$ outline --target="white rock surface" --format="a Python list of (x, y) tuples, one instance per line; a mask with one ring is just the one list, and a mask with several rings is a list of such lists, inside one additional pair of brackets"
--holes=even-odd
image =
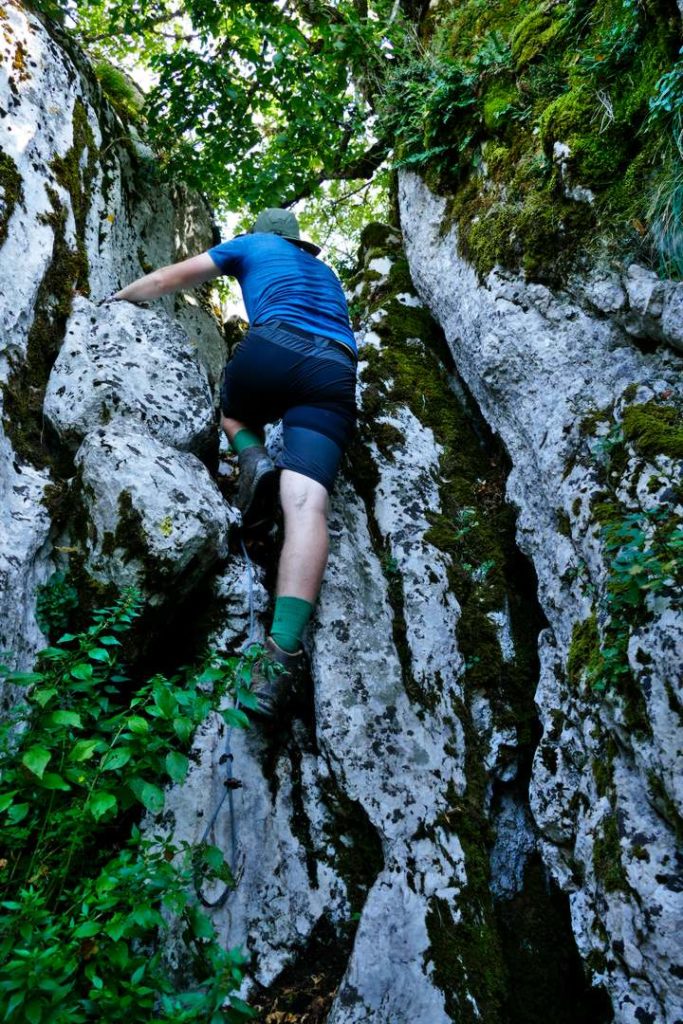
[(650, 339), (667, 343), (679, 351), (683, 351), (683, 283), (662, 279), (654, 272), (637, 264), (630, 264), (624, 273), (605, 268), (594, 268), (585, 276), (573, 278), (569, 283), (569, 288), (577, 298), (591, 309), (607, 314), (631, 336), (637, 339)]
[(7, 438), (0, 434), (0, 491), (3, 499), (0, 505), (0, 649), (3, 663), (24, 670), (31, 667), (35, 651), (44, 645), (44, 639), (35, 619), (35, 595), (37, 586), (44, 583), (52, 570), (49, 557), (50, 545), (49, 541), (50, 521), (48, 510), (42, 503), (48, 475), (28, 465), (20, 465), (16, 459)]
[[(648, 385), (628, 401), (681, 399), (680, 358), (666, 347), (644, 355), (621, 328), (624, 290), (638, 315), (660, 323), (667, 295), (672, 311), (665, 337), (672, 345), (681, 326), (672, 297), (680, 286), (657, 286), (645, 273), (630, 271), (627, 283), (572, 285), (572, 294), (588, 295), (603, 315), (598, 318), (574, 299), (495, 268), (484, 283), (458, 254), (456, 232), (439, 233), (446, 200), (433, 196), (416, 175), (404, 172), (400, 182), (400, 212), (411, 272), (419, 293), (442, 326), (458, 368), (492, 428), (501, 436), (513, 462), (506, 493), (519, 510), (518, 542), (536, 565), (540, 601), (551, 627), (541, 635), (541, 679), (536, 699), (545, 734), (536, 756), (531, 792), (534, 814), (542, 832), (544, 858), (558, 881), (570, 894), (573, 925), (581, 953), (605, 958), (603, 981), (612, 997), (617, 1021), (673, 1024), (683, 1016), (680, 947), (676, 937), (683, 914), (683, 888), (672, 873), (658, 873), (658, 865), (676, 863), (677, 845), (671, 816), (656, 811), (658, 785), (676, 801), (683, 737), (680, 720), (666, 696), (680, 702), (679, 614), (666, 607), (637, 641), (651, 663), (639, 666), (636, 685), (643, 688), (652, 738), (628, 728), (624, 698), (617, 692), (602, 697), (578, 692), (566, 683), (565, 668), (574, 625), (588, 617), (592, 593), (601, 593), (608, 573), (596, 523), (590, 510), (600, 486), (594, 467), (600, 444), (584, 440), (578, 428), (584, 416), (611, 407), (617, 431), (628, 385)], [(623, 890), (595, 867), (604, 858), (599, 840), (611, 815), (616, 822), (620, 856), (606, 855), (622, 864), (626, 880)], [(635, 510), (648, 506), (626, 492), (644, 493), (636, 481), (653, 471), (641, 459), (631, 458), (618, 496)], [(605, 762), (609, 737), (617, 737), (606, 772), (612, 779), (606, 796), (599, 800), (591, 766)], [(558, 529), (558, 509), (570, 525), (570, 536)], [(646, 850), (642, 860), (630, 851)], [(575, 866), (584, 880), (577, 885)]]
[[(373, 553), (363, 508), (347, 485), (338, 490), (331, 521), (332, 554), (323, 586), (312, 652), (318, 738), (346, 794), (361, 803), (380, 834), (385, 857), (385, 871), (379, 876), (365, 904), (350, 963), (329, 1018), (336, 1024), (372, 1019), (382, 1024), (404, 1019), (426, 1023), (447, 1021), (442, 996), (432, 980), (425, 920), (435, 894), (452, 901), (465, 881), (464, 858), (457, 838), (436, 828), (436, 817), (449, 806), (446, 791), (449, 782), (459, 791), (464, 791), (463, 744), (458, 725), (450, 735), (439, 712), (420, 717), (408, 698), (392, 636), (392, 615), (379, 562)], [(417, 678), (441, 652), (438, 642), (432, 646), (427, 642), (412, 650)], [(417, 829), (426, 834), (420, 872), (414, 878), (407, 865), (414, 860)], [(405, 612), (407, 621), (417, 632), (422, 621), (419, 609)], [(449, 740), (458, 749), (455, 757), (446, 750)]]
[(74, 459), (81, 474), (83, 498), (89, 521), (87, 549), (87, 568), (96, 578), (122, 586), (137, 585), (154, 600), (171, 597), (175, 600), (190, 589), (213, 564), (227, 555), (228, 531), (236, 516), (225, 502), (203, 464), (193, 455), (178, 451), (134, 429), (110, 426), (93, 431), (86, 436)]
[(147, 310), (126, 302), (112, 302), (99, 307), (84, 299), (77, 299), (66, 327), (65, 341), (52, 369), (45, 394), (44, 413), (62, 442), (75, 450), (88, 432), (98, 427), (113, 423), (137, 424), (142, 431), (179, 450), (200, 452), (207, 447), (215, 431), (215, 413), (206, 375), (182, 327), (162, 312)]
[[(74, 48), (69, 54), (51, 38), (38, 17), (17, 3), (4, 4), (0, 45), (0, 108), (6, 113), (0, 120), (0, 147), (21, 179), (21, 194), (8, 221), (8, 192), (2, 187), (0, 224), (6, 220), (7, 236), (0, 249), (0, 386), (7, 381), (12, 366), (24, 361), (38, 300), (42, 311), (54, 314), (55, 301), (47, 285), (52, 262), (80, 249), (87, 262), (90, 293), (97, 300), (147, 271), (208, 248), (213, 242), (210, 215), (204, 203), (183, 188), (170, 188), (155, 181), (153, 161), (146, 164), (121, 143), (128, 131), (103, 98), (92, 72)], [(47, 579), (58, 565), (45, 508), (40, 502), (51, 473), (25, 464), (12, 453), (8, 437), (0, 442), (0, 477), (3, 499), (0, 520), (0, 648), (15, 652), (14, 660), (25, 666), (43, 642), (34, 615), (36, 587)], [(184, 325), (214, 394), (224, 359), (224, 343), (215, 318), (196, 302), (196, 291), (190, 303), (182, 296), (165, 298), (159, 305)], [(71, 180), (77, 202), (59, 178), (59, 159), (78, 162), (78, 182)], [(64, 262), (55, 266), (50, 287), (74, 287)], [(93, 141), (75, 138), (75, 113), (82, 109)], [(50, 332), (59, 337), (59, 317)], [(38, 389), (47, 382), (32, 381)]]

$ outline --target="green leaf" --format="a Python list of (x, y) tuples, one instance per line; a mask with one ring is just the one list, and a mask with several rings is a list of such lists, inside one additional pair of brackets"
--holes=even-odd
[(121, 914), (117, 912), (105, 926), (104, 929), (105, 933), (111, 937), (116, 943), (120, 940), (125, 931), (125, 920)]
[(25, 752), (22, 757), (22, 763), (32, 772), (40, 778), (42, 778), (44, 771), (52, 756), (51, 752), (39, 745), (34, 745)]
[(226, 862), (222, 851), (217, 847), (213, 845), (207, 845), (202, 850), (204, 861), (215, 871), (219, 871), (224, 867)]
[(93, 676), (93, 667), (89, 664), (81, 662), (77, 664), (71, 669), (70, 673), (73, 678), (85, 681), (90, 680)]
[(121, 646), (120, 642), (115, 636), (106, 635), (99, 638), (100, 643), (105, 646)]
[(0, 795), (0, 812), (5, 811), (12, 803), (13, 799), (17, 792), (16, 790)]
[(86, 806), (97, 822), (106, 812), (117, 809), (117, 802), (116, 798), (113, 794), (106, 791), (95, 791), (90, 796), (87, 802)]
[(24, 803), (20, 804), (15, 804), (10, 807), (8, 811), (8, 819), (14, 824), (19, 824), (28, 814), (30, 807), (29, 803)]
[(111, 655), (105, 648), (94, 648), (88, 652), (89, 658), (95, 661), (109, 663)]
[(42, 784), (46, 789), (68, 791), (71, 789), (70, 785), (64, 780), (62, 776), (57, 773), (47, 772), (42, 776)]
[(248, 717), (244, 712), (237, 708), (225, 708), (221, 713), (224, 720), (228, 725), (240, 728), (248, 728), (250, 725), (250, 721)]
[(185, 779), (189, 766), (189, 760), (187, 756), (175, 751), (172, 751), (166, 755), (165, 761), (166, 769), (169, 775), (174, 782), (179, 783)]
[(198, 907), (190, 908), (190, 915), (193, 932), (197, 938), (210, 939), (214, 937), (214, 928), (210, 919)]
[(258, 698), (256, 694), (244, 688), (240, 687), (237, 691), (236, 696), (240, 705), (252, 710), (258, 708), (259, 704)]
[(15, 1009), (25, 1002), (25, 991), (20, 991), (11, 996), (7, 1004), (4, 1020), (9, 1020)]
[(31, 700), (33, 701), (41, 707), (45, 707), (46, 705), (58, 692), (56, 687), (41, 687), (33, 690), (31, 694)]
[(97, 747), (101, 741), (97, 740), (87, 740), (83, 739), (76, 742), (69, 755), (70, 760), (78, 762), (84, 761), (90, 759), (94, 754)]
[(25, 672), (15, 671), (7, 674), (7, 680), (10, 682), (25, 685), (41, 682), (45, 679), (45, 674), (38, 672)]
[(49, 716), (48, 720), (57, 725), (73, 726), (78, 728), (82, 728), (81, 716), (77, 712), (65, 710), (56, 710)]
[(192, 720), (185, 716), (178, 716), (173, 719), (173, 729), (181, 741), (185, 742), (189, 740), (192, 734), (194, 728)]
[(133, 751), (131, 747), (121, 747), (110, 751), (104, 758), (101, 764), (102, 771), (113, 770), (123, 767), (131, 758)]
[(138, 800), (152, 813), (159, 813), (164, 808), (164, 798), (163, 791), (156, 785), (140, 778), (135, 778), (129, 781), (130, 788)]
[(251, 1007), (238, 997), (234, 996), (230, 996), (230, 1007), (240, 1013), (247, 1019), (254, 1019), (257, 1015), (253, 1008)]
[(131, 976), (131, 984), (136, 985), (141, 981), (147, 965), (143, 964), (137, 968)]
[(132, 716), (127, 719), (126, 726), (132, 732), (139, 735), (148, 734), (150, 727), (148, 721), (140, 716)]
[(165, 717), (171, 717), (177, 712), (177, 701), (171, 692), (166, 688), (161, 685), (157, 685), (154, 689), (154, 701), (156, 705)]
[(41, 1001), (37, 999), (32, 999), (24, 1008), (25, 1019), (31, 1024), (40, 1024), (43, 1019), (43, 1009)]
[(89, 920), (80, 925), (73, 933), (73, 937), (77, 939), (82, 939), (91, 937), (97, 934), (101, 931), (101, 925), (98, 921)]

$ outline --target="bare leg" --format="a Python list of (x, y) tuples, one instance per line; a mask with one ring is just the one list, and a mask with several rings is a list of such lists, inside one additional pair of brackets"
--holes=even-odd
[(297, 597), (314, 604), (317, 598), (328, 557), (328, 539), (327, 518), (329, 503), (328, 491), (319, 483), (301, 474), (284, 469), (281, 476), (280, 495), (284, 516), (285, 537), (278, 569), (277, 596)]

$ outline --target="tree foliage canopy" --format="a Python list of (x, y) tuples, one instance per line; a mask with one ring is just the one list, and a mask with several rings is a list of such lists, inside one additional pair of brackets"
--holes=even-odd
[(231, 209), (290, 204), (315, 192), (323, 181), (337, 180), (353, 182), (370, 177), (387, 155), (386, 143), (374, 135), (377, 96), (385, 70), (393, 56), (392, 41), (399, 29), (398, 5), (391, 0), (345, 0), (253, 0), (249, 3), (226, 0), (89, 0), (73, 5), (67, 0), (45, 0), (38, 6), (60, 19), (90, 53), (118, 64), (130, 62), (149, 71), (154, 83), (146, 103), (148, 139), (163, 156), (169, 172), (204, 190), (215, 201)]

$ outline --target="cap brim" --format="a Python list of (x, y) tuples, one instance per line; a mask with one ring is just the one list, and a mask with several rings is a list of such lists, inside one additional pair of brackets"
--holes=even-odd
[(321, 252), (321, 248), (312, 242), (300, 238), (296, 238), (289, 236), (282, 236), (305, 250), (315, 256)]

